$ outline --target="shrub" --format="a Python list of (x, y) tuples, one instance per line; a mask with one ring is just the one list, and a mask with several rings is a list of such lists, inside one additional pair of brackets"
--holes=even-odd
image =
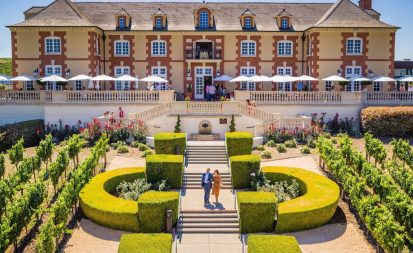
[(252, 178), (251, 173), (255, 173), (256, 176), (260, 169), (260, 158), (255, 155), (243, 155), (239, 156), (234, 156), (230, 157), (230, 164), (232, 179), (232, 183), (234, 188), (246, 188), (251, 186)]
[(176, 123), (174, 132), (176, 133), (180, 133), (181, 131), (181, 122), (180, 115), (177, 116), (177, 121)]
[(118, 253), (170, 253), (172, 248), (172, 234), (157, 233), (159, 234), (123, 234), (121, 238), (119, 246)]
[(234, 115), (231, 115), (231, 119), (229, 128), (229, 132), (235, 132), (236, 130), (235, 121), (235, 119)]
[(147, 145), (143, 144), (139, 144), (138, 147), (139, 151), (145, 151), (149, 149), (149, 147)]
[(287, 148), (297, 148), (297, 144), (298, 145), (296, 140), (294, 139), (290, 139), (292, 140), (285, 141), (284, 144)]
[(153, 154), (153, 151), (151, 150), (146, 150), (142, 153), (141, 157), (146, 157)]
[(23, 138), (25, 147), (30, 147), (38, 145), (43, 136), (44, 123), (43, 120), (31, 120), (4, 126), (0, 126), (0, 152), (5, 151), (11, 148), (16, 142), (16, 140)]
[(184, 154), (186, 146), (186, 134), (184, 133), (159, 133), (154, 136), (155, 147), (155, 151), (158, 155), (159, 154), (185, 155)]
[(272, 157), (272, 156), (271, 152), (267, 151), (265, 151), (261, 153), (261, 158), (266, 159), (271, 159)]
[(135, 148), (139, 148), (139, 146), (143, 143), (141, 143), (138, 141), (133, 141), (133, 143), (132, 141), (130, 145)]
[(301, 151), (302, 154), (311, 154), (311, 149), (306, 145), (302, 147), (300, 151)]
[(276, 147), (276, 144), (274, 140), (270, 140), (265, 144), (269, 147)]
[(247, 155), (251, 154), (252, 150), (253, 142), (253, 137), (251, 133), (245, 132), (227, 132), (226, 135), (226, 141), (227, 151), (229, 156), (242, 155)]
[(371, 132), (374, 136), (405, 136), (413, 134), (413, 107), (369, 107), (361, 110), (361, 119), (362, 127), (363, 131), (367, 132)]
[(264, 175), (264, 182), (262, 183), (257, 184), (256, 189), (257, 187), (257, 191), (264, 192), (271, 192), (275, 193), (275, 195), (280, 203), (283, 202), (293, 199), (299, 196), (299, 191), (300, 186), (294, 178), (291, 182), (286, 181), (282, 181), (272, 182), (269, 180), (267, 180)]
[(264, 167), (262, 170), (267, 178), (272, 182), (286, 181), (291, 183), (294, 178), (300, 186), (300, 197), (278, 204), (278, 216), (276, 228), (277, 233), (291, 232), (314, 228), (322, 225), (330, 221), (336, 211), (340, 191), (338, 185), (324, 176), (305, 170), (296, 168), (276, 167)]
[(116, 191), (119, 195), (120, 198), (128, 200), (132, 200), (137, 201), (142, 194), (147, 191), (151, 189), (151, 184), (147, 182), (145, 178), (139, 178), (132, 182), (123, 181), (116, 187)]
[(147, 156), (146, 161), (146, 173), (148, 182), (153, 183), (160, 182), (158, 181), (166, 180), (167, 184), (171, 186), (172, 188), (177, 189), (181, 187), (183, 171), (183, 155), (161, 155), (155, 154), (157, 155), (151, 155)]
[(312, 140), (307, 141), (307, 146), (311, 149), (315, 149), (316, 147), (316, 142), (313, 138)]
[(264, 151), (265, 149), (266, 148), (262, 145), (259, 145), (259, 147), (258, 145), (256, 149), (259, 151)]
[(248, 253), (265, 253), (269, 252), (284, 253), (300, 253), (302, 252), (296, 239), (294, 236), (269, 235), (248, 235)]
[(116, 149), (120, 146), (126, 146), (126, 143), (123, 141), (119, 141), (111, 143), (111, 148), (112, 146), (115, 150)]
[(179, 192), (157, 192), (149, 191), (142, 194), (138, 201), (138, 206), (139, 212), (138, 214), (142, 232), (148, 232), (152, 233), (165, 231), (165, 216), (167, 210), (172, 210), (172, 218), (173, 224), (176, 224), (178, 216), (178, 212)]
[(283, 144), (278, 144), (277, 146), (277, 150), (279, 153), (283, 153), (287, 152), (287, 147)]
[(276, 214), (277, 210), (277, 200), (276, 196), (272, 193), (262, 192), (238, 192), (237, 195), (239, 215), (240, 217), (240, 227), (241, 233), (273, 232), (274, 230), (274, 218)]
[(117, 152), (120, 154), (127, 153), (129, 152), (129, 148), (127, 146), (123, 145), (117, 147)]
[(136, 232), (140, 232), (140, 228), (138, 218), (138, 207), (137, 202), (118, 198), (111, 194), (115, 192), (116, 188), (121, 182), (126, 181), (130, 182), (145, 177), (145, 168), (126, 168), (109, 171), (98, 175), (91, 180), (81, 191), (79, 195), (81, 209), (85, 216), (98, 224), (112, 228)]

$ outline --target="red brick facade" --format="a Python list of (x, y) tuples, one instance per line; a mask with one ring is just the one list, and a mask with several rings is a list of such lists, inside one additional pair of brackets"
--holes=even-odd
[[(311, 43), (311, 55), (307, 56), (307, 61), (308, 65), (307, 74), (317, 78), (320, 78), (319, 67), (319, 63), (320, 59), (319, 55), (320, 49), (320, 43), (319, 36), (320, 36), (319, 32), (314, 32), (316, 33), (312, 33), (309, 35)], [(319, 90), (319, 82), (312, 82), (312, 90), (316, 91)]]
[[(109, 75), (111, 76), (115, 76), (115, 67), (123, 66), (124, 67), (129, 67), (130, 71), (129, 75), (133, 76), (135, 75), (133, 61), (134, 61), (135, 47), (134, 36), (132, 35), (123, 35), (122, 37), (119, 35), (110, 35), (109, 38), (109, 54), (110, 58), (109, 65)], [(119, 40), (124, 40), (129, 42), (129, 55), (125, 56), (119, 56), (115, 55), (115, 42)], [(114, 82), (112, 82), (111, 87), (111, 89), (114, 89)], [(130, 89), (134, 89), (133, 85)]]
[[(158, 37), (159, 36), (153, 35), (147, 35), (146, 38), (146, 53), (147, 59), (146, 57), (147, 65), (146, 74), (148, 76), (152, 74), (152, 67), (163, 66), (161, 67), (166, 67), (167, 71), (167, 80), (169, 81), (169, 85), (173, 88), (172, 73), (171, 57), (172, 51), (171, 36), (169, 35), (162, 35)], [(157, 40), (161, 40), (166, 42), (166, 56), (153, 56), (152, 53), (152, 41), (156, 41)]]
[[(260, 55), (261, 57), (261, 36), (250, 36), (248, 39), (248, 36), (237, 36), (236, 39), (237, 43), (236, 48), (236, 76), (242, 75), (241, 74), (241, 67), (255, 67), (257, 76), (261, 74), (261, 66), (260, 64), (261, 60)], [(256, 47), (255, 51), (255, 56), (242, 56), (241, 53), (241, 42), (247, 40), (255, 41)], [(261, 85), (257, 82), (256, 89), (256, 90), (260, 90), (262, 89)], [(237, 89), (239, 89), (239, 83), (237, 83)]]

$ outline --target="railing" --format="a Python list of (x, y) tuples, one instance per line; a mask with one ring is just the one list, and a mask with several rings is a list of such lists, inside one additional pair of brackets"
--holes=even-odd
[(6, 104), (21, 103), (25, 103), (42, 102), (41, 98), (42, 98), (41, 94), (43, 94), (39, 91), (0, 91), (0, 104)]
[(170, 112), (172, 107), (172, 103), (170, 102), (168, 103), (162, 104), (151, 108), (145, 111), (139, 113), (133, 114), (129, 114), (129, 119), (133, 120), (137, 120), (146, 121), (153, 118), (166, 114)]
[(186, 104), (186, 113), (189, 114), (208, 115), (215, 114), (219, 114), (223, 113), (223, 103), (221, 102), (190, 102)]
[(254, 91), (250, 93), (249, 99), (259, 104), (263, 104), (267, 103), (272, 104), (276, 103), (283, 104), (303, 104), (326, 103), (342, 103), (342, 93), (338, 92), (296, 92), (280, 91), (274, 92), (268, 91), (270, 92), (262, 91)]
[(302, 129), (306, 129), (310, 127), (311, 127), (311, 118), (309, 117), (304, 116), (301, 116), (297, 117), (286, 117), (280, 118), (270, 122), (264, 123), (264, 132), (267, 133), (271, 132), (274, 129), (297, 129), (295, 128)]
[(368, 105), (411, 105), (413, 101), (413, 94), (412, 90), (407, 92), (370, 92), (363, 94), (363, 102)]
[(131, 102), (155, 102), (155, 103), (159, 101), (159, 91), (65, 91), (66, 96), (65, 101), (67, 103), (78, 103), (101, 102), (105, 103), (110, 102), (115, 102), (119, 103), (124, 102), (130, 103)]
[(271, 121), (277, 119), (281, 118), (281, 114), (277, 113), (270, 113), (256, 107), (250, 106), (244, 103), (239, 102), (238, 105), (238, 110), (242, 113), (250, 116), (256, 118), (263, 120), (265, 122)]
[(186, 52), (186, 59), (191, 60), (207, 60), (222, 59), (222, 51), (219, 49), (212, 50), (214, 49), (206, 50), (202, 50), (196, 51), (198, 50), (187, 49)]

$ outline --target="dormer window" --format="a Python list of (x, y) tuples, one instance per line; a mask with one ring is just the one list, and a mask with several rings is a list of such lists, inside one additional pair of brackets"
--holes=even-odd
[(201, 12), (200, 10), (199, 17), (199, 27), (202, 28), (208, 28), (209, 26), (209, 15), (208, 11), (204, 10), (202, 10)]
[(166, 20), (166, 15), (159, 7), (152, 15), (153, 29), (156, 30), (162, 30), (166, 29), (166, 24), (167, 18)]
[(124, 28), (126, 27), (126, 18), (124, 17), (119, 17), (119, 28), (123, 29)]
[(284, 29), (288, 29), (289, 27), (289, 18), (285, 17), (282, 17), (281, 20), (281, 28)]
[(244, 25), (245, 29), (251, 29), (252, 27), (252, 22), (251, 17), (245, 17), (245, 21), (244, 19), (245, 24)]
[(155, 22), (155, 28), (160, 29), (164, 28), (163, 27), (163, 18), (161, 17), (156, 17)]

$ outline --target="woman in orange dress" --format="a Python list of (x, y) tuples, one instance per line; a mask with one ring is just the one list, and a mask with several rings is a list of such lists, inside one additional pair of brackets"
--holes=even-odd
[(221, 181), (221, 177), (218, 170), (215, 170), (213, 176), (213, 189), (212, 193), (215, 195), (216, 203), (219, 203), (218, 199), (222, 182)]

